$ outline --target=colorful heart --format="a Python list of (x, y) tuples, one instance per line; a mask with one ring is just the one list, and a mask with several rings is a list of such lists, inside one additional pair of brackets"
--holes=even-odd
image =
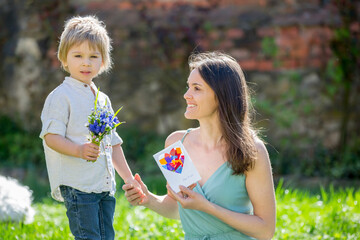
[(182, 151), (181, 148), (172, 148), (170, 151), (170, 153), (165, 153), (161, 158), (159, 161), (163, 168), (172, 172), (175, 172), (181, 174), (183, 168), (184, 160), (184, 155), (182, 155)]

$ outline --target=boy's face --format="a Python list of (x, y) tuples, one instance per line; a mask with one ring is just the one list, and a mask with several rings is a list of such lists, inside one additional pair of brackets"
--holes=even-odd
[(92, 80), (98, 73), (100, 69), (103, 64), (102, 57), (100, 52), (97, 48), (91, 49), (89, 44), (86, 40), (80, 44), (72, 46), (68, 51), (67, 56), (66, 63), (63, 65), (67, 66), (71, 77), (87, 84), (90, 84)]

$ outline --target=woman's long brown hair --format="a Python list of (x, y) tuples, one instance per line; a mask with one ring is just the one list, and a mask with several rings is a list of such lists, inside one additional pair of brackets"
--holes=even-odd
[(249, 115), (250, 102), (248, 89), (242, 69), (235, 59), (223, 53), (217, 52), (202, 53), (194, 54), (189, 57), (189, 62), (190, 70), (197, 68), (204, 81), (211, 87), (215, 94), (218, 102), (218, 112), (220, 120), (220, 124), (223, 138), (227, 146), (227, 150), (226, 155), (228, 163), (230, 164), (235, 175), (243, 174), (253, 167), (256, 156), (256, 149), (254, 141), (256, 136), (254, 131), (251, 127), (251, 123)]

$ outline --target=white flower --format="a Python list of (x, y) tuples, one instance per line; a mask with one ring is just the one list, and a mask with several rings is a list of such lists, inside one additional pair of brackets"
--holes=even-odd
[(33, 222), (34, 218), (35, 210), (31, 207), (32, 197), (32, 192), (27, 186), (23, 186), (19, 184), (17, 180), (9, 177), (0, 176), (0, 221), (10, 221), (17, 222), (24, 221), (25, 223), (29, 223)]

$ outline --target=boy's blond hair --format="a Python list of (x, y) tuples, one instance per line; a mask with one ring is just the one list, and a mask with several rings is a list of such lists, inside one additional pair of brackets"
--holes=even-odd
[(61, 63), (63, 69), (69, 72), (68, 67), (63, 65), (66, 61), (68, 52), (70, 48), (76, 45), (83, 43), (84, 41), (88, 41), (90, 48), (94, 49), (97, 48), (100, 52), (102, 57), (103, 63), (98, 74), (110, 70), (112, 64), (112, 60), (110, 54), (112, 48), (111, 45), (111, 41), (106, 30), (105, 25), (102, 21), (99, 21), (97, 17), (93, 16), (87, 16), (83, 17), (77, 16), (78, 17), (73, 17), (65, 22), (64, 30), (61, 35), (60, 39), (60, 43), (58, 49), (57, 57)]

